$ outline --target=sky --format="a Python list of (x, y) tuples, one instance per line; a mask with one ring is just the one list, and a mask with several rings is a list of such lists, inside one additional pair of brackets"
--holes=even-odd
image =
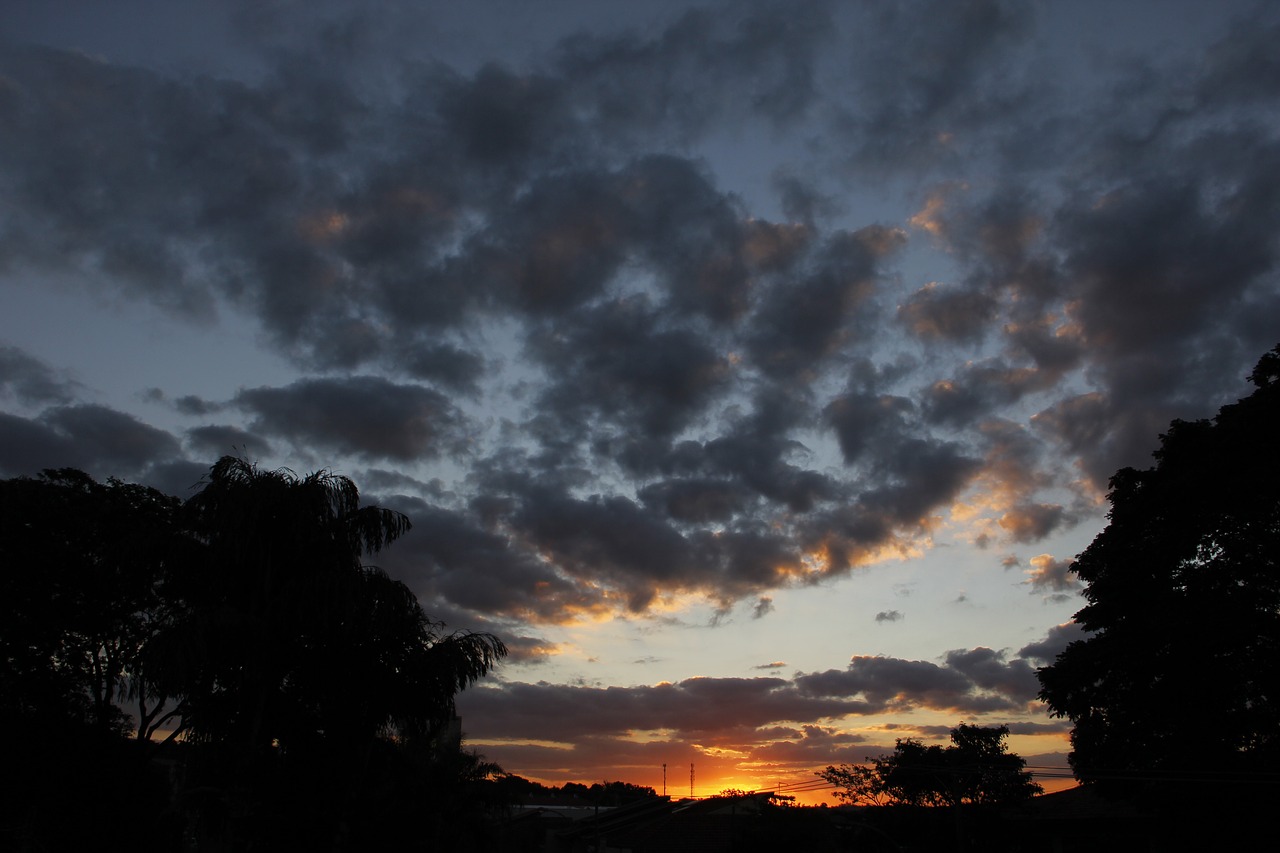
[(1171, 419), (1200, 419), (1248, 393), (1245, 376), (1280, 337), (1280, 6), (1248, 2), (566, 2), (221, 2), (5, 0), (0, 39), (0, 477), (71, 466), (188, 495), (217, 457), (235, 452), (267, 468), (328, 469), (355, 479), (366, 501), (407, 513), (414, 530), (372, 561), (413, 588), (428, 613), (454, 630), (493, 631), (512, 651), (498, 672), (458, 697), (467, 743), (510, 772), (545, 782), (622, 780), (663, 790), (704, 795), (726, 788), (789, 790), (817, 803), (813, 770), (890, 751), (897, 737), (939, 742), (957, 722), (1010, 726), (1010, 746), (1037, 768), (1064, 767), (1067, 727), (1039, 704), (1034, 672), (1078, 633), (1070, 618), (1083, 602), (1069, 563), (1105, 525), (1107, 478), (1121, 466), (1145, 467)]

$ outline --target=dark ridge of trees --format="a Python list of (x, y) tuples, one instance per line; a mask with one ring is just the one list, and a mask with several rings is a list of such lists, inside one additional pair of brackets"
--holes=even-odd
[(501, 774), (495, 778), (494, 783), (506, 801), (512, 802), (543, 797), (561, 797), (578, 799), (585, 804), (604, 806), (619, 806), (659, 796), (653, 787), (617, 781), (596, 782), (589, 786), (579, 782), (568, 782), (558, 786), (550, 786), (512, 774)]
[(950, 731), (951, 746), (925, 745), (914, 739), (897, 739), (893, 753), (871, 758), (869, 764), (829, 766), (815, 775), (838, 787), (834, 794), (840, 802), (851, 805), (895, 805), (918, 806), (1007, 805), (1025, 800), (1041, 792), (1021, 757), (1007, 750), (1008, 727), (983, 727), (962, 723)]
[(1145, 470), (1122, 469), (1111, 478), (1109, 523), (1071, 567), (1085, 583), (1086, 604), (1074, 618), (1089, 634), (1069, 645), (1052, 664), (1039, 670), (1042, 697), (1055, 715), (1073, 722), (1071, 764), (1077, 778), (1103, 792), (1169, 797), (1188, 788), (1239, 800), (1275, 793), (1280, 762), (1280, 349), (1279, 345), (1262, 358), (1249, 378), (1256, 388), (1250, 396), (1220, 410), (1212, 420), (1173, 422), (1155, 454), (1156, 466)]
[(499, 769), (462, 750), (448, 734), (456, 694), (490, 671), (507, 651), (493, 635), (454, 631), (428, 618), (409, 589), (363, 561), (410, 529), (406, 517), (388, 510), (362, 506), (354, 482), (323, 470), (303, 477), (226, 457), (214, 464), (200, 492), (185, 502), (117, 479), (101, 483), (67, 468), (0, 482), (0, 739), (4, 742), (6, 788), (0, 796), (0, 849), (39, 850), (86, 846), (110, 831), (113, 845), (157, 849), (353, 849), (478, 844), (485, 804), (497, 794), (483, 783)]

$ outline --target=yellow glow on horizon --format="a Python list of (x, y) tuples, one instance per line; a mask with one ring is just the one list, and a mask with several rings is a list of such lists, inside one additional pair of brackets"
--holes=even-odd
[[(794, 796), (796, 805), (837, 805), (831, 788), (820, 785), (816, 772), (827, 764), (841, 763), (837, 760), (814, 762), (753, 757), (755, 750), (771, 745), (767, 740), (755, 745), (739, 744), (731, 746), (670, 742), (670, 758), (666, 758), (665, 792), (674, 799), (686, 798), (690, 791), (690, 763), (696, 768), (692, 794), (700, 798), (716, 796), (722, 791), (732, 789)], [(919, 710), (910, 713), (907, 719), (890, 713), (860, 720), (856, 727), (832, 729), (844, 735), (860, 734), (866, 737), (865, 750), (868, 756), (891, 752), (896, 738), (914, 738), (926, 743), (947, 744), (947, 731), (957, 723), (954, 712)], [(651, 762), (630, 758), (613, 765), (607, 778), (572, 770), (573, 750), (568, 744), (540, 741), (536, 744), (556, 750), (547, 763), (559, 764), (558, 755), (564, 755), (564, 768), (559, 772), (545, 763), (539, 772), (518, 774), (543, 784), (554, 785), (576, 782), (589, 786), (602, 781), (619, 781), (650, 787), (660, 794), (664, 792), (663, 757)], [(1070, 745), (1065, 731), (1045, 731), (1010, 735), (1009, 750), (1031, 760), (1035, 772), (1050, 774), (1036, 779), (1048, 793), (1076, 785), (1061, 760), (1036, 759), (1051, 754), (1065, 755)], [(632, 735), (629, 739), (636, 743), (658, 743), (671, 734), (656, 730)], [(967, 720), (975, 725), (998, 725), (1006, 721), (996, 716)], [(483, 741), (496, 746), (508, 743), (499, 737)]]

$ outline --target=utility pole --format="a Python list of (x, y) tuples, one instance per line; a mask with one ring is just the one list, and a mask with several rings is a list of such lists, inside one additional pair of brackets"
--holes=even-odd
[(667, 765), (665, 762), (662, 764), (663, 774), (663, 797), (667, 796)]
[(690, 765), (690, 796), (691, 800), (694, 796), (694, 765), (692, 762)]

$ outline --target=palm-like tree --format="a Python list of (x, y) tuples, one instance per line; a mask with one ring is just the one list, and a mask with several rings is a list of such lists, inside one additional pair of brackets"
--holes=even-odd
[(507, 652), (500, 639), (488, 634), (445, 631), (443, 625), (429, 619), (408, 587), (361, 561), (409, 531), (409, 520), (397, 511), (362, 505), (354, 482), (324, 470), (301, 477), (288, 470), (265, 471), (239, 458), (223, 457), (212, 468), (202, 490), (185, 503), (182, 520), (194, 549), (188, 566), (173, 578), (173, 593), (184, 609), (169, 633), (157, 642), (149, 662), (153, 678), (182, 700), (184, 739), (217, 746), (218, 776), (275, 773), (282, 767), (317, 768), (332, 780), (331, 788), (357, 785), (374, 743), (389, 736), (427, 736), (453, 715), (454, 695), (488, 673)]

